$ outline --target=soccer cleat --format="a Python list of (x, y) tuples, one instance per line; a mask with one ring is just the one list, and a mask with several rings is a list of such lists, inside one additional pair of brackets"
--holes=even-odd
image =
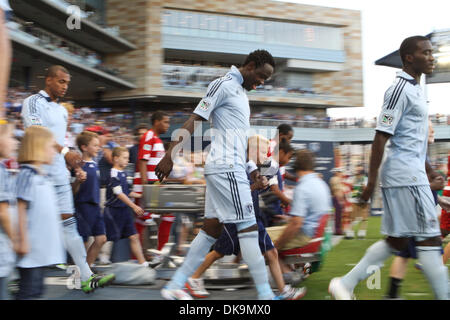
[(205, 298), (209, 296), (209, 292), (205, 289), (203, 279), (199, 278), (200, 279), (189, 278), (188, 279), (185, 285), (188, 291), (193, 297), (198, 298)]
[(294, 288), (288, 285), (286, 290), (285, 290), (278, 296), (279, 298), (279, 300), (298, 300), (302, 298), (306, 295), (307, 290), (306, 287), (296, 288)]
[(355, 232), (353, 230), (349, 230), (345, 232), (345, 239), (353, 239), (355, 236)]
[(165, 287), (161, 290), (161, 294), (164, 299), (169, 300), (193, 300), (193, 299), (188, 293), (181, 289), (169, 289)]
[(113, 282), (115, 278), (115, 274), (101, 275), (93, 274), (88, 280), (84, 281), (81, 282), (81, 289), (86, 293), (91, 293), (95, 291), (98, 287), (102, 287), (102, 288), (109, 285)]
[(366, 236), (366, 230), (358, 230), (357, 237), (360, 238), (365, 238)]
[(352, 293), (342, 284), (341, 279), (342, 278), (333, 278), (330, 282), (329, 286), (328, 291), (331, 295), (331, 296), (337, 300), (354, 300), (354, 297)]

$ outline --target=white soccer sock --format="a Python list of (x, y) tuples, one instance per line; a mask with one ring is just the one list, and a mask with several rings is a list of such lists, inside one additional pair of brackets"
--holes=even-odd
[(258, 231), (254, 231), (250, 232), (240, 233), (238, 235), (240, 247), (241, 249), (242, 257), (247, 264), (250, 272), (255, 283), (256, 288), (258, 292), (258, 298), (261, 300), (268, 300), (273, 298), (274, 296), (273, 292), (269, 284), (268, 278), (267, 271), (264, 258), (261, 253), (258, 240)]
[(416, 248), (419, 262), (422, 264), (422, 269), (426, 276), (430, 284), (433, 289), (436, 299), (443, 300), (448, 300), (448, 272), (447, 267), (443, 264), (441, 250), (443, 249), (440, 247), (430, 247), (418, 246)]
[(208, 253), (211, 247), (216, 241), (216, 239), (210, 236), (202, 230), (201, 230), (192, 242), (190, 248), (184, 261), (182, 265), (176, 272), (169, 283), (167, 285), (167, 289), (183, 289), (188, 278), (188, 277), (192, 275), (201, 264)]
[(349, 291), (353, 292), (354, 287), (362, 280), (370, 276), (375, 270), (373, 270), (372, 266), (381, 267), (383, 263), (388, 257), (392, 255), (392, 251), (389, 245), (384, 239), (375, 243), (367, 249), (366, 253), (357, 265), (348, 273), (341, 279), (342, 283)]
[(93, 273), (90, 268), (86, 260), (86, 250), (82, 239), (78, 232), (75, 217), (68, 218), (70, 219), (62, 221), (63, 225), (63, 233), (64, 245), (66, 249), (72, 258), (75, 264), (80, 270), (81, 281), (87, 281)]

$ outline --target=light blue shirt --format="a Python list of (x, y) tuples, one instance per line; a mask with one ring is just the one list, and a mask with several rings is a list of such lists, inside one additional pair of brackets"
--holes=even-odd
[(245, 172), (246, 168), (247, 146), (248, 136), (250, 128), (250, 108), (248, 98), (244, 88), (242, 86), (243, 78), (239, 70), (233, 65), (230, 71), (224, 76), (210, 83), (206, 95), (200, 102), (194, 111), (194, 113), (211, 122), (211, 147), (205, 165), (205, 174), (215, 174), (219, 173), (240, 171)]
[[(21, 114), (25, 128), (34, 125), (39, 125), (48, 128), (53, 134), (56, 141), (60, 146), (64, 146), (68, 123), (68, 112), (64, 107), (57, 103), (52, 101), (47, 93), (42, 89), (38, 94), (32, 95), (24, 100)], [(51, 177), (55, 185), (65, 185), (70, 183), (70, 174), (66, 167), (66, 163), (62, 154), (57, 153), (51, 166), (44, 166), (43, 168)]]
[(422, 185), (429, 185), (428, 179), (425, 168), (428, 137), (428, 108), (425, 96), (419, 84), (408, 74), (402, 71), (398, 73), (394, 82), (386, 92), (383, 107), (375, 130), (385, 132), (392, 135), (386, 147), (386, 156), (381, 168), (380, 180), (382, 187), (396, 187)]
[(61, 219), (57, 205), (57, 201), (54, 187), (51, 180), (46, 176), (39, 173), (36, 168), (30, 165), (22, 165), (17, 177), (16, 186), (16, 191), (17, 199), (27, 202), (27, 225), (28, 241), (30, 249), (28, 253), (19, 259), (17, 263), (17, 267), (28, 268), (39, 267), (57, 264), (66, 262), (66, 257), (63, 242), (63, 233)]
[(331, 194), (328, 185), (321, 179), (320, 179), (316, 173), (312, 173), (306, 175), (301, 178), (294, 191), (294, 196), (291, 211), (288, 213), (293, 216), (303, 217), (303, 225), (299, 231), (312, 238), (313, 237), (319, 224), (320, 218), (325, 214), (329, 214), (331, 210)]

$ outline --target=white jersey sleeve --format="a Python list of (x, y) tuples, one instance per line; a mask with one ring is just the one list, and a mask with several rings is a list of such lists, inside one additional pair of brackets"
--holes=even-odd
[(205, 120), (209, 120), (212, 112), (218, 107), (219, 107), (222, 101), (223, 97), (224, 83), (231, 80), (231, 77), (225, 76), (214, 81), (210, 83), (206, 94), (203, 98), (199, 103), (194, 111), (194, 113), (200, 116)]
[(33, 125), (37, 125), (44, 126), (42, 108), (44, 108), (41, 101), (46, 101), (40, 95), (36, 94), (24, 100), (21, 113), (23, 121), (24, 127), (26, 128)]
[(376, 130), (384, 132), (394, 136), (398, 124), (405, 110), (407, 103), (407, 97), (405, 88), (407, 81), (402, 78), (398, 78), (399, 80), (396, 84), (391, 86), (386, 92), (385, 94), (383, 106), (380, 114), (378, 118)]

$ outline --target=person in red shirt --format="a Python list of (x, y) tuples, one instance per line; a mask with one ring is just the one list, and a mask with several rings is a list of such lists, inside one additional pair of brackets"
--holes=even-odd
[[(443, 238), (444, 237), (446, 237), (449, 233), (450, 235), (450, 211), (446, 211), (445, 209), (442, 209), (441, 213), (440, 226)], [(449, 152), (448, 161), (447, 180), (447, 184), (444, 189), (442, 195), (445, 197), (450, 197), (450, 154)], [(450, 256), (450, 243), (445, 246), (443, 257), (444, 264), (446, 263)]]
[[(136, 166), (136, 170), (133, 183), (133, 191), (142, 194), (143, 190), (143, 185), (151, 184), (159, 180), (158, 179), (155, 173), (155, 169), (160, 160), (164, 157), (165, 153), (164, 145), (159, 136), (167, 132), (170, 125), (170, 119), (168, 115), (161, 111), (156, 111), (151, 118), (152, 127), (142, 137), (139, 144), (138, 159)], [(158, 232), (158, 250), (161, 250), (164, 245), (168, 240), (171, 226), (174, 220), (173, 216), (167, 215), (162, 217)], [(142, 241), (143, 232), (146, 226), (145, 221), (152, 218), (152, 214), (147, 212), (142, 216), (136, 218), (136, 228)], [(140, 206), (140, 199), (136, 199), (136, 204)]]

